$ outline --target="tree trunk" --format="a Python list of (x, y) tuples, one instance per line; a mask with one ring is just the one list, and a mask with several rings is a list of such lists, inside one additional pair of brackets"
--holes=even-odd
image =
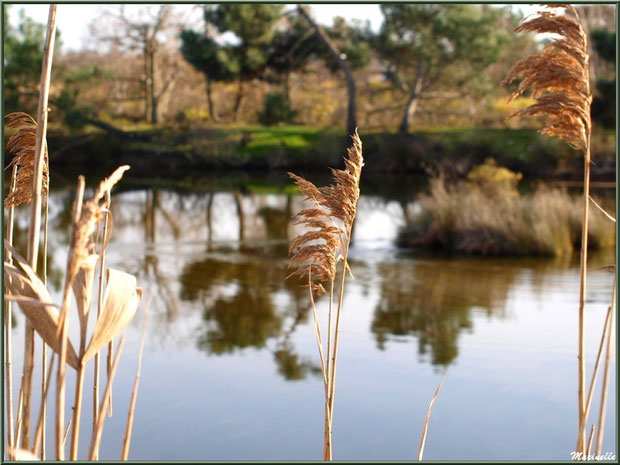
[(414, 115), (417, 108), (418, 98), (422, 90), (423, 85), (422, 72), (422, 67), (423, 63), (421, 57), (418, 57), (416, 75), (411, 93), (406, 105), (405, 111), (402, 118), (399, 130), (400, 134), (408, 134), (410, 122)]
[(144, 118), (146, 122), (149, 122), (151, 114), (150, 103), (151, 105), (151, 97), (150, 93), (151, 89), (150, 80), (150, 66), (149, 61), (150, 57), (149, 53), (148, 42), (145, 42), (144, 57), (144, 74), (145, 110), (145, 114)]
[(291, 109), (290, 100), (290, 71), (287, 69), (284, 74), (284, 86), (283, 86), (285, 102), (287, 109)]
[(219, 118), (212, 96), (212, 84), (211, 80), (208, 76), (206, 79), (206, 92), (209, 112), (211, 119), (215, 123), (219, 123)]
[(320, 26), (313, 20), (304, 6), (298, 4), (298, 9), (311, 26), (315, 31), (321, 40), (327, 47), (333, 57), (337, 62), (342, 71), (344, 72), (347, 84), (348, 92), (347, 130), (349, 135), (354, 133), (357, 127), (356, 118), (356, 84), (352, 73), (346, 60), (334, 42), (329, 37), (321, 26)]
[(150, 81), (151, 113), (151, 118), (150, 122), (154, 124), (158, 123), (158, 106), (159, 100), (157, 97), (155, 90), (155, 76), (156, 72), (155, 55), (154, 45), (151, 41), (150, 50)]
[(415, 113), (417, 106), (417, 95), (413, 93), (410, 97), (406, 105), (405, 111), (403, 115), (399, 129), (400, 134), (408, 134), (409, 130), (410, 121), (413, 117)]
[(237, 122), (240, 109), (244, 95), (243, 79), (242, 81), (241, 77), (238, 82), (238, 88), (236, 96), (235, 101), (233, 112), (233, 122)]
[(243, 197), (239, 191), (234, 191), (234, 198), (237, 210), (238, 217), (239, 221), (239, 236), (240, 248), (244, 248), (245, 232), (246, 232), (245, 227), (245, 221), (243, 209)]

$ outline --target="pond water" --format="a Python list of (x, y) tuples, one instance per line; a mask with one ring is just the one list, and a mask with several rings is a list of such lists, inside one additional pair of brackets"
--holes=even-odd
[[(577, 425), (577, 342), (578, 256), (553, 259), (487, 259), (436, 257), (395, 248), (394, 238), (416, 207), (414, 188), (407, 181), (386, 183), (386, 189), (363, 188), (349, 260), (354, 277), (345, 287), (334, 414), (334, 458), (342, 460), (416, 460), (422, 427), (431, 398), (446, 369), (451, 367), (432, 412), (424, 458), (430, 460), (475, 459), (569, 459), (575, 444)], [(322, 456), (323, 389), (307, 289), (287, 276), (287, 242), (300, 231), (290, 219), (304, 204), (290, 188), (257, 186), (234, 189), (172, 188), (144, 189), (122, 182), (112, 201), (114, 228), (106, 259), (108, 265), (135, 274), (147, 298), (152, 297), (130, 456), (134, 460), (319, 460)], [(143, 314), (141, 310), (127, 329), (124, 349), (113, 391), (114, 413), (105, 423), (100, 459), (119, 458), (136, 364)], [(614, 262), (613, 250), (591, 256), (587, 302), (586, 344), (589, 379), (611, 295), (612, 273), (597, 268)], [(59, 302), (67, 255), (69, 214), (74, 191), (58, 187), (50, 196), (50, 287)], [(603, 451), (615, 453), (616, 396), (614, 356)], [(82, 424), (81, 457), (86, 453), (91, 433), (90, 370)], [(14, 377), (18, 379), (23, 343), (23, 319), (16, 307)], [(16, 241), (23, 249), (28, 213), (18, 211)], [(597, 388), (590, 421), (597, 421), (600, 395)], [(67, 403), (73, 398), (74, 374), (70, 369)], [(319, 314), (325, 319), (327, 302), (324, 297), (317, 302)], [(52, 410), (48, 422), (48, 443), (54, 441)]]

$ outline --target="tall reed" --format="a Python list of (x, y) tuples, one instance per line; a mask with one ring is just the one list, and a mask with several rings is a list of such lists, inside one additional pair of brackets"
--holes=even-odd
[[(43, 51), (43, 58), (40, 83), (40, 90), (37, 115), (36, 144), (34, 155), (32, 187), (32, 200), (30, 204), (30, 219), (28, 233), (28, 262), (33, 270), (37, 269), (39, 238), (41, 219), (41, 208), (43, 197), (43, 185), (47, 163), (45, 154), (49, 92), (56, 27), (56, 5), (51, 4), (49, 9), (45, 45)], [(27, 322), (25, 328), (24, 379), (23, 428), (22, 447), (29, 448), (30, 408), (32, 377), (34, 366), (34, 329)]]
[[(296, 275), (303, 279), (307, 279), (323, 376), (325, 409), (324, 460), (332, 460), (332, 428), (337, 361), (341, 319), (346, 274), (351, 272), (348, 263), (348, 255), (359, 192), (359, 183), (363, 165), (362, 144), (357, 131), (351, 136), (353, 142), (344, 160), (345, 170), (331, 169), (335, 184), (320, 188), (293, 173), (288, 174), (294, 180), (310, 206), (297, 214), (298, 222), (310, 230), (296, 237), (290, 247), (290, 266), (297, 269), (286, 278)], [(323, 340), (314, 301), (314, 292), (318, 296), (326, 293), (323, 283), (330, 287), (330, 298), (328, 315), (326, 356), (323, 355)], [(340, 262), (339, 292), (333, 332), (332, 331), (332, 310), (335, 284), (337, 277), (337, 269)]]
[(585, 355), (585, 313), (587, 254), (591, 152), (590, 147), (592, 127), (590, 109), (592, 98), (590, 89), (589, 58), (587, 51), (587, 37), (579, 21), (579, 16), (575, 8), (567, 4), (552, 4), (545, 5), (547, 9), (525, 18), (515, 32), (553, 33), (556, 37), (542, 51), (521, 61), (512, 69), (502, 83), (509, 84), (518, 78), (522, 78), (517, 90), (512, 94), (511, 100), (531, 88), (534, 104), (515, 113), (511, 117), (543, 114), (547, 116), (541, 133), (559, 138), (584, 153), (584, 175), (582, 228), (580, 266), (579, 326), (578, 359), (578, 402), (579, 424), (577, 452), (586, 452), (586, 427), (585, 423), (586, 405), (585, 386), (586, 382)]
[[(5, 118), (7, 128), (16, 129), (7, 142), (7, 152), (14, 154), (13, 159), (7, 168), (12, 168), (11, 187), (5, 200), (5, 206), (8, 210), (7, 237), (8, 244), (12, 246), (13, 234), (14, 208), (32, 201), (33, 193), (34, 168), (36, 155), (36, 146), (39, 135), (37, 123), (31, 116), (21, 112), (10, 113)], [(7, 302), (6, 335), (7, 379), (7, 415), (9, 439), (9, 445), (16, 447), (19, 446), (13, 438), (12, 372), (11, 362), (12, 354), (11, 323), (12, 318), (10, 302)], [(24, 376), (22, 376), (21, 403), (18, 413), (18, 417), (25, 420), (20, 422), (20, 430), (24, 424), (29, 431), (29, 417), (25, 422), (26, 415), (30, 410), (30, 404), (24, 400), (30, 398), (32, 369), (34, 369), (34, 360), (27, 356), (24, 361)], [(41, 183), (41, 194), (47, 206), (48, 174), (47, 150), (44, 145), (43, 157), (44, 161)], [(29, 334), (28, 323), (26, 329), (26, 349), (33, 349), (34, 337)], [(29, 438), (29, 432), (25, 430), (18, 435), (24, 443)], [(12, 258), (10, 252), (6, 256), (8, 262), (12, 264)], [(43, 280), (46, 280), (46, 270), (43, 269)], [(47, 234), (47, 221), (43, 234)], [(21, 409), (25, 410), (24, 415), (20, 415)]]

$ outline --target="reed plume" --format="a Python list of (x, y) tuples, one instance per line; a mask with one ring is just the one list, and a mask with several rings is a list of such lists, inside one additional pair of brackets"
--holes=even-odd
[[(325, 413), (324, 460), (332, 460), (332, 426), (337, 358), (345, 278), (350, 271), (347, 260), (356, 208), (360, 193), (359, 184), (363, 164), (362, 143), (356, 130), (352, 137), (352, 146), (348, 148), (347, 155), (344, 160), (345, 166), (343, 170), (331, 169), (334, 181), (332, 185), (320, 188), (293, 173), (288, 173), (311, 206), (302, 210), (296, 215), (298, 222), (310, 230), (293, 239), (289, 250), (290, 260), (289, 267), (297, 269), (287, 277), (298, 276), (308, 282), (309, 292), (315, 323), (315, 330), (323, 375), (325, 398)], [(325, 285), (329, 285), (330, 295), (328, 316), (326, 357), (324, 357), (323, 340), (314, 301), (313, 292), (319, 296), (326, 293)], [(339, 262), (342, 262), (338, 303), (336, 315), (335, 328), (332, 335), (332, 311), (334, 287)]]
[(507, 85), (518, 79), (522, 79), (517, 89), (510, 98), (512, 100), (530, 88), (535, 102), (529, 107), (514, 113), (511, 117), (534, 115), (546, 115), (544, 126), (539, 132), (561, 139), (576, 149), (584, 152), (584, 174), (583, 207), (580, 271), (578, 374), (578, 403), (579, 423), (577, 452), (586, 452), (586, 419), (587, 413), (585, 389), (585, 310), (588, 226), (589, 208), (590, 165), (591, 161), (590, 145), (592, 126), (590, 110), (592, 99), (590, 88), (589, 57), (587, 50), (587, 37), (579, 21), (579, 16), (575, 8), (567, 4), (544, 5), (550, 10), (543, 10), (524, 19), (515, 31), (520, 32), (551, 33), (557, 35), (542, 51), (519, 62), (509, 73), (501, 84)]
[[(16, 186), (8, 194), (4, 201), (5, 208), (15, 207), (31, 201), (33, 183), (37, 122), (29, 115), (22, 112), (9, 113), (5, 118), (6, 122), (5, 127), (17, 129), (10, 137), (7, 143), (6, 148), (7, 152), (13, 154), (13, 158), (7, 167), (7, 169), (15, 167), (17, 170)], [(43, 179), (42, 188), (43, 199), (46, 200), (48, 191), (49, 181), (49, 172), (47, 146), (45, 146), (44, 151)]]

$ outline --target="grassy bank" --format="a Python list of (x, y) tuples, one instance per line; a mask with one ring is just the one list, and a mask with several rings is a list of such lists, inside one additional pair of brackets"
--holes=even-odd
[[(76, 135), (58, 134), (49, 138), (52, 160), (59, 165), (64, 163), (85, 166), (115, 166), (119, 163), (128, 163), (146, 173), (155, 173), (163, 169), (169, 174), (182, 173), (190, 169), (288, 170), (292, 169), (319, 170), (326, 165), (337, 166), (349, 140), (339, 129), (304, 126), (280, 126), (276, 127), (212, 125), (208, 126), (142, 127), (122, 127), (128, 137), (120, 137), (93, 131)], [(443, 128), (421, 128), (408, 135), (360, 130), (366, 155), (366, 168), (369, 172), (392, 173), (422, 173), (430, 166), (440, 166), (446, 171), (463, 176), (474, 166), (492, 156), (501, 165), (522, 173), (528, 178), (545, 177), (560, 177), (566, 179), (579, 179), (582, 167), (576, 152), (554, 140), (539, 135), (534, 130)], [(595, 179), (615, 179), (614, 132), (601, 132), (594, 140)]]
[[(558, 256), (578, 251), (581, 243), (582, 200), (580, 196), (569, 194), (566, 190), (550, 188), (542, 184), (529, 193), (523, 194), (519, 193), (512, 182), (489, 182), (482, 184), (468, 180), (449, 184), (442, 175), (430, 180), (430, 192), (420, 198), (420, 211), (413, 224), (403, 229), (399, 237), (399, 245), (409, 247), (420, 247), (473, 255)], [(593, 206), (589, 221), (589, 249), (612, 247), (615, 243), (615, 225)], [(607, 209), (613, 213), (613, 205), (606, 205)]]

